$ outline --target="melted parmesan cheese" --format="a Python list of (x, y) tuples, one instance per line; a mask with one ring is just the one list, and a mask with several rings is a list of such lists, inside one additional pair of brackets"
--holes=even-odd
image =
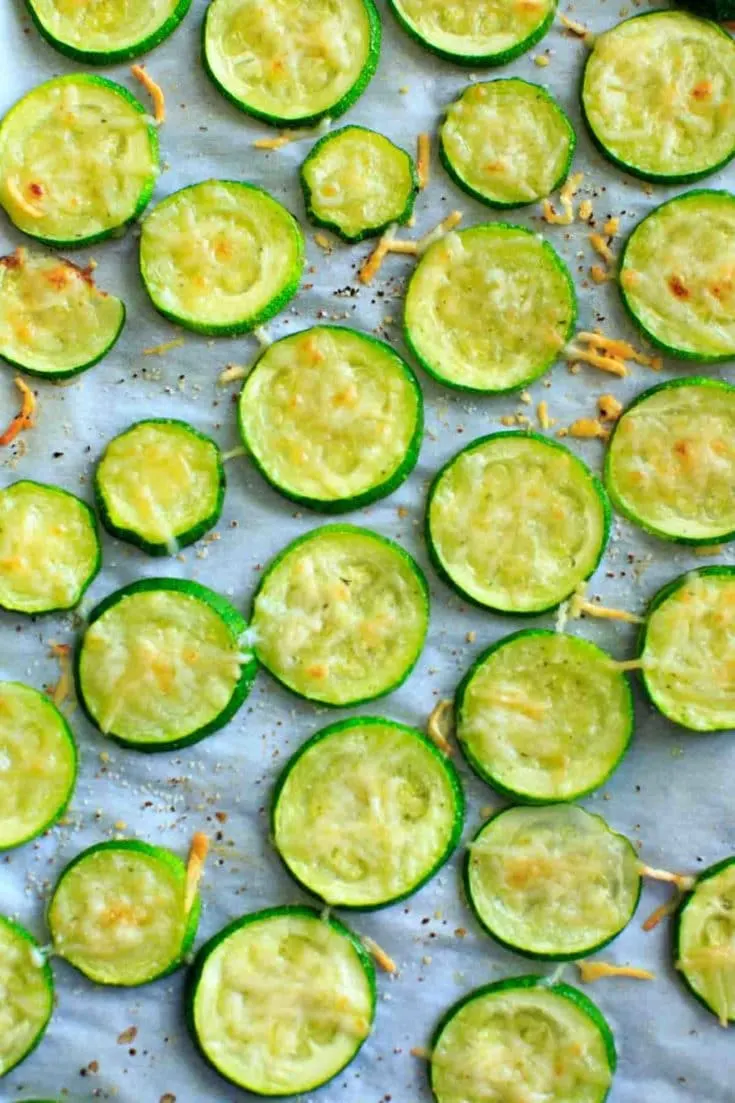
[(82, 0), (32, 0), (32, 6), (40, 22), (54, 38), (68, 46), (84, 51), (106, 53), (133, 47), (155, 33), (176, 11), (180, 0)]
[(694, 990), (713, 1011), (725, 1026), (729, 1020), (735, 1020), (735, 866), (729, 864), (719, 872), (698, 882), (691, 897), (681, 912), (678, 941), (679, 960), (677, 964)]
[(34, 942), (22, 936), (4, 919), (0, 916), (0, 1077), (10, 1070), (29, 1050), (52, 1013), (53, 996)]
[(402, 20), (423, 39), (436, 48), (453, 54), (492, 55), (514, 48), (536, 32), (546, 21), (554, 8), (554, 0), (459, 0), (449, 4), (445, 0), (391, 0)]

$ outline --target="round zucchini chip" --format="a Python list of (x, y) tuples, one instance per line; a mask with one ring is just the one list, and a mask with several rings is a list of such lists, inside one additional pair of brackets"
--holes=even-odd
[(255, 659), (246, 646), (247, 624), (240, 614), (222, 597), (198, 582), (156, 578), (133, 583), (109, 595), (89, 615), (88, 626), (76, 654), (76, 676), (80, 701), (89, 719), (102, 733), (126, 747), (149, 752), (168, 751), (191, 745), (224, 726), (235, 714), (249, 693), (256, 669)]
[(448, 173), (465, 192), (491, 207), (509, 208), (527, 205), (547, 196), (561, 185), (569, 173), (576, 145), (576, 136), (570, 120), (551, 95), (541, 87), (517, 77), (469, 85), (449, 108), (440, 130), (440, 157)]
[(414, 893), (436, 874), (458, 844), (463, 825), (464, 801), (459, 775), (445, 755), (419, 731), (382, 718), (360, 717), (338, 722), (315, 733), (290, 760), (277, 782), (271, 819), (274, 843), (289, 872), (306, 889), (331, 906), (366, 909), (385, 907)]
[(686, 544), (711, 545), (735, 539), (735, 387), (720, 380), (694, 377), (669, 381), (644, 391), (628, 408), (616, 426), (605, 460), (605, 483), (614, 507), (637, 525), (656, 536)]
[(513, 977), (475, 990), (455, 1004), (443, 1017), (434, 1037), (430, 1067), (431, 1086), (437, 1103), (484, 1103), (491, 1099), (543, 1099), (545, 1103), (605, 1103), (616, 1067), (616, 1051), (612, 1032), (596, 1005), (578, 989), (540, 976)]
[(576, 800), (600, 787), (618, 767), (630, 744), (634, 725), (633, 702), (628, 682), (604, 651), (585, 639), (548, 630), (532, 629), (516, 632), (498, 641), (481, 654), (458, 687), (456, 698), (457, 736), (466, 758), (478, 775), (503, 794), (526, 804)]
[(143, 283), (156, 309), (164, 316), (192, 331), (213, 335), (231, 335), (249, 332), (277, 314), (297, 293), (304, 265), (304, 238), (296, 219), (264, 190), (240, 181), (210, 180), (181, 189), (158, 204), (143, 222), (140, 246), (140, 267)]
[(502, 811), (484, 824), (470, 844), (465, 869), (465, 893), (481, 925), (496, 941), (524, 956), (543, 959), (570, 960), (586, 957), (611, 942), (632, 920), (641, 892), (641, 874), (637, 852), (628, 839), (612, 830), (603, 818), (572, 804), (554, 804), (536, 808), (516, 807)]
[(265, 6), (260, 0), (213, 0), (206, 13), (203, 38), (203, 60), (207, 72), (221, 93), (237, 107), (248, 114), (276, 126), (311, 126), (326, 118), (336, 118), (353, 105), (367, 87), (378, 66), (381, 38), (380, 18), (372, 0), (311, 0), (307, 5), (300, 0), (273, 0)]
[(99, 984), (131, 987), (145, 984), (171, 973), (182, 964), (194, 941), (200, 915), (200, 898), (196, 892), (189, 900), (186, 863), (171, 851), (136, 840), (120, 840), (101, 843), (86, 849), (72, 860), (61, 873), (48, 906), (48, 923), (55, 953), (66, 960), (91, 980)]
[(375, 1014), (376, 986), (373, 963), (357, 937), (329, 913), (297, 906), (275, 908), (246, 915), (215, 935), (199, 952), (190, 977), (187, 996), (187, 1017), (190, 1033), (202, 1056), (220, 1075), (242, 1089), (264, 1096), (289, 1096), (314, 1090), (334, 1077), (351, 1062), (371, 1032)]
[(192, 0), (101, 0), (91, 5), (61, 0), (26, 0), (29, 13), (42, 36), (61, 53), (74, 59), (95, 64), (110, 65), (132, 59), (153, 49), (175, 30), (190, 8)]
[(711, 732), (735, 728), (735, 683), (732, 672), (735, 667), (735, 567), (712, 566), (689, 572), (671, 581), (655, 595), (649, 607), (641, 635), (640, 651), (644, 684), (654, 706), (673, 722), (697, 732)]
[(54, 985), (52, 972), (35, 938), (24, 928), (7, 917), (0, 915), (0, 992), (2, 996), (2, 1029), (0, 1033), (0, 1079), (8, 1073), (34, 1050), (41, 1040), (51, 1017), (54, 1001)]
[(664, 183), (683, 183), (697, 180), (724, 166), (735, 155), (735, 113), (730, 109), (735, 95), (735, 44), (727, 32), (715, 24), (679, 9), (638, 14), (596, 37), (585, 68), (582, 89), (582, 111), (592, 136), (602, 153), (620, 168), (643, 179)]
[(47, 613), (75, 608), (101, 568), (101, 548), (94, 515), (85, 502), (59, 487), (21, 479), (0, 491), (0, 607), (10, 611), (28, 614)]
[(96, 287), (90, 268), (82, 268), (63, 258), (18, 248), (14, 253), (0, 258), (0, 356), (26, 373), (56, 379), (68, 378), (88, 369), (104, 358), (117, 342), (125, 322), (125, 306), (120, 300)]
[(65, 811), (74, 790), (77, 770), (77, 753), (74, 738), (66, 719), (46, 695), (28, 686), (15, 682), (0, 682), (0, 850), (13, 848), (31, 840), (51, 827)]
[(383, 696), (398, 688), (410, 674), (423, 649), (429, 621), (429, 591), (423, 572), (413, 558), (398, 545), (369, 530), (351, 525), (331, 525), (318, 528), (293, 541), (274, 559), (263, 574), (255, 596), (251, 620), (257, 658), (285, 687), (305, 698), (332, 706), (351, 706)]
[(534, 0), (530, 2), (509, 4), (506, 0), (458, 0), (450, 5), (444, 0), (388, 0), (398, 21), (412, 38), (438, 56), (463, 65), (499, 65), (507, 63), (532, 47), (547, 33), (554, 19), (556, 0)]
[(308, 216), (317, 224), (333, 231), (347, 242), (358, 242), (370, 236), (378, 235), (392, 223), (404, 224), (410, 220), (419, 186), (417, 173), (412, 157), (383, 135), (360, 126), (348, 126), (324, 136), (316, 143), (301, 167), (300, 177)]
[(436, 475), (429, 493), (426, 523), (428, 551), (436, 569), (463, 597), (498, 612), (532, 616), (554, 609), (597, 569), (609, 537), (610, 511), (605, 490), (595, 475), (564, 446), (532, 433), (509, 431), (478, 438), (449, 461)]
[(619, 273), (620, 289), (624, 303), (633, 319), (650, 341), (670, 355), (681, 359), (716, 362), (735, 358), (735, 279), (733, 275), (733, 257), (735, 253), (735, 196), (730, 192), (703, 190), (689, 192), (666, 202), (646, 216), (633, 230), (624, 249)]
[(225, 474), (220, 450), (216, 443), (187, 423), (172, 419), (149, 419), (137, 423), (111, 441), (107, 446), (95, 473), (95, 494), (98, 508), (105, 528), (115, 536), (135, 544), (150, 555), (175, 555), (181, 547), (191, 544), (215, 525), (221, 514), (225, 490)]
[(684, 896), (676, 916), (674, 942), (675, 967), (694, 996), (718, 1018), (723, 1027), (735, 1020), (735, 857), (729, 857), (704, 870), (697, 878), (692, 890)]
[(410, 367), (390, 346), (356, 330), (332, 326), (318, 326), (278, 340), (267, 348), (245, 382), (239, 401), (239, 422), (242, 439), (256, 466), (272, 486), (287, 497), (316, 510), (335, 513), (358, 509), (392, 493), (408, 476), (417, 462), (423, 436), (423, 402), (420, 387)]
[(158, 174), (158, 134), (143, 105), (122, 86), (100, 76), (72, 74), (51, 79), (33, 89), (13, 106), (0, 123), (0, 203), (13, 223), (26, 234), (57, 248), (89, 245), (119, 233), (142, 213), (150, 199)]
[(546, 241), (522, 227), (492, 222), (447, 235), (426, 250), (409, 283), (405, 305), (404, 325), (406, 343), (424, 369), (441, 383), (466, 392), (501, 393), (524, 387), (545, 373), (573, 333), (576, 317), (576, 298), (572, 281), (566, 265)]

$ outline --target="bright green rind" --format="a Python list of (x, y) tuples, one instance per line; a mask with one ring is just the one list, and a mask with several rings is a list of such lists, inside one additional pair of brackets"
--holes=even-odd
[(553, 23), (555, 16), (555, 6), (547, 15), (543, 21), (534, 31), (512, 47), (497, 53), (457, 53), (443, 49), (421, 35), (402, 13), (396, 0), (388, 0), (391, 9), (397, 21), (413, 40), (436, 56), (463, 66), (497, 66), (506, 64), (529, 50), (547, 34)]
[(77, 47), (56, 37), (50, 29), (45, 26), (41, 17), (35, 8), (33, 0), (25, 0), (30, 15), (37, 29), (44, 39), (61, 54), (79, 61), (101, 65), (110, 65), (131, 60), (155, 48), (175, 30), (189, 11), (192, 0), (178, 0), (173, 11), (157, 29), (140, 41), (123, 48), (119, 48), (107, 51), (86, 49)]
[[(48, 996), (48, 1010), (44, 1020), (40, 1025), (36, 1034), (30, 1044), (19, 1057), (14, 1060), (13, 1064), (4, 1069), (0, 1068), (0, 1078), (5, 1076), (22, 1062), (37, 1048), (45, 1033), (53, 1012), (54, 1002), (54, 980), (52, 971), (48, 962), (44, 956), (40, 969)], [(29, 943), (33, 950), (41, 954), (41, 949), (39, 943), (23, 926), (4, 915), (0, 915), (0, 925), (4, 927), (13, 935), (23, 942)]]

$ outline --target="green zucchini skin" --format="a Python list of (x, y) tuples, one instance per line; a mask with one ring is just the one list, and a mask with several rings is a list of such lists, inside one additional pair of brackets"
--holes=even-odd
[[(44, 985), (49, 995), (49, 1008), (45, 1019), (29, 1047), (13, 1063), (3, 1070), (0, 1070), (0, 1080), (17, 1067), (39, 1046), (47, 1029), (53, 1013), (55, 992), (54, 977), (48, 960), (44, 956), (43, 963), (40, 967), (43, 978)], [(0, 914), (0, 925), (8, 930), (10, 934), (27, 943), (40, 954), (42, 949), (35, 937), (24, 927), (7, 916)]]
[[(676, 973), (692, 996), (711, 1014), (717, 1014), (714, 1010), (694, 987), (689, 980), (684, 970), (676, 965), (680, 957), (681, 929), (685, 911), (695, 897), (697, 888), (702, 883), (717, 875), (735, 864), (735, 857), (728, 857), (717, 862), (705, 869), (697, 876), (694, 886), (683, 894), (678, 907), (675, 913), (672, 927), (671, 946)], [(735, 1018), (730, 1018), (728, 1022), (734, 1022)]]
[(720, 22), (726, 22), (735, 20), (735, 2), (732, 0), (685, 0), (687, 6), (696, 13), (704, 17)]
[(172, 34), (183, 20), (191, 6), (192, 0), (178, 0), (174, 11), (157, 29), (140, 41), (127, 47), (109, 51), (91, 50), (76, 47), (55, 37), (43, 22), (32, 0), (25, 0), (27, 10), (38, 32), (59, 53), (74, 60), (102, 66), (126, 62), (152, 50)]
[(542, 23), (522, 41), (511, 47), (498, 53), (486, 54), (481, 53), (467, 54), (456, 53), (439, 47), (420, 35), (415, 27), (404, 17), (396, 0), (388, 0), (389, 6), (398, 23), (413, 41), (439, 58), (464, 67), (504, 65), (525, 53), (540, 41), (549, 31), (554, 21), (556, 10), (555, 5), (549, 12)]

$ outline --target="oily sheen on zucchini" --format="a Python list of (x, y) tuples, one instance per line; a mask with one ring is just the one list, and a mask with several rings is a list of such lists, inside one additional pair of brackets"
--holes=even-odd
[(735, 857), (728, 857), (705, 870), (697, 878), (692, 889), (683, 898), (676, 917), (674, 943), (674, 958), (676, 970), (695, 997), (717, 1017), (723, 1027), (735, 1019)]
[(76, 60), (103, 65), (110, 65), (132, 59), (154, 48), (173, 32), (188, 12), (192, 0), (107, 0), (94, 4), (78, 4), (73, 0), (26, 0), (27, 7), (36, 26), (45, 39), (61, 53)]
[(543, 37), (551, 26), (556, 8), (555, 0), (520, 0), (510, 3), (505, 0), (462, 0), (449, 4), (444, 0), (388, 0), (398, 21), (416, 41), (439, 56), (463, 65), (499, 65), (507, 63), (529, 49)]
[(0, 1012), (0, 1079), (8, 1073), (34, 1050), (43, 1037), (52, 1013), (54, 1002), (54, 987), (52, 971), (35, 938), (24, 927), (5, 916), (0, 915), (0, 991), (3, 997)]

